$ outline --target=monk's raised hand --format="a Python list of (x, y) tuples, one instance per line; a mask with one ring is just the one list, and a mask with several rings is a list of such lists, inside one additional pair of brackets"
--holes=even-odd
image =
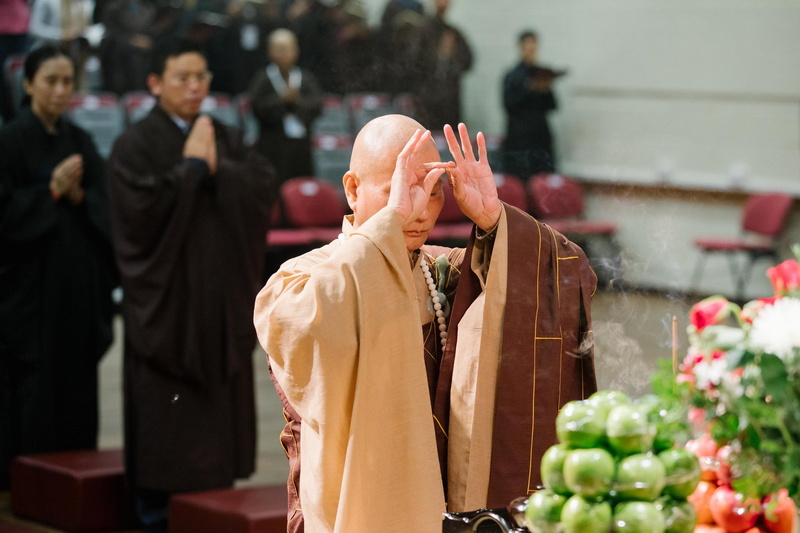
[(498, 196), (493, 174), (488, 162), (485, 138), (481, 132), (477, 133), (478, 159), (474, 155), (467, 128), (462, 122), (459, 126), (460, 145), (451, 126), (445, 125), (444, 132), (447, 143), (456, 165), (454, 169), (448, 170), (450, 184), (457, 202), (462, 212), (483, 230), (487, 231), (493, 228), (499, 219), (502, 208)]
[(397, 213), (402, 219), (404, 228), (412, 224), (421, 216), (428, 204), (431, 192), (437, 181), (446, 169), (453, 165), (446, 163), (419, 163), (417, 155), (427, 143), (431, 142), (431, 135), (430, 131), (417, 130), (397, 157), (387, 205)]

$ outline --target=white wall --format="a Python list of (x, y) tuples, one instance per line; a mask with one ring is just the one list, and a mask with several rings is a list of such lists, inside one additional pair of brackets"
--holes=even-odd
[[(800, 197), (800, 0), (453, 0), (449, 20), (464, 32), (476, 52), (476, 65), (464, 80), (465, 120), (472, 130), (503, 134), (505, 122), (500, 93), (501, 76), (517, 61), (516, 39), (521, 29), (534, 28), (539, 34), (541, 63), (570, 70), (556, 85), (560, 108), (552, 116), (561, 171), (586, 179), (719, 190), (784, 190)], [(631, 261), (629, 275), (635, 283), (663, 288), (688, 288), (688, 278), (696, 256), (691, 244), (694, 235), (737, 235), (740, 203), (730, 202), (707, 206), (702, 201), (615, 196), (590, 198), (590, 214), (620, 221), (622, 244)], [(731, 287), (726, 264), (719, 260), (711, 263), (702, 290), (729, 292)], [(379, 19), (385, 0), (367, 0), (374, 21)], [(763, 264), (755, 269), (753, 291), (763, 291)], [(799, 233), (794, 223), (790, 235)]]

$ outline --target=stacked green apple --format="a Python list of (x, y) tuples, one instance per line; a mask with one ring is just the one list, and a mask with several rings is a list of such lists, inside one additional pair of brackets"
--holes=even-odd
[(675, 446), (663, 421), (670, 419), (656, 398), (649, 396), (633, 402), (624, 392), (606, 390), (595, 393), (586, 400), (569, 402), (560, 411), (555, 422), (559, 443), (546, 450), (541, 463), (541, 476), (545, 488), (529, 496), (525, 514), (528, 528), (535, 533), (559, 532), (564, 533), (692, 533), (696, 523), (695, 508), (686, 499), (694, 490), (700, 480), (701, 468), (696, 456), (684, 448)]

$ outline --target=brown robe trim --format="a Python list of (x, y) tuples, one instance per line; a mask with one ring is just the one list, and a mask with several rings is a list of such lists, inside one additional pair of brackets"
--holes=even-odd
[[(508, 286), (503, 329), (502, 352), (498, 372), (491, 469), (487, 502), (487, 507), (505, 507), (512, 499), (532, 493), (540, 483), (539, 466), (542, 454), (556, 441), (554, 417), (565, 402), (588, 396), (597, 389), (591, 348), (583, 352), (579, 349), (584, 337), (591, 332), (590, 317), (587, 312), (597, 282), (582, 250), (543, 223), (531, 224), (531, 216), (506, 205), (509, 235)], [(434, 411), (436, 419), (437, 441), (445, 489), (447, 485), (447, 431), (449, 419), (450, 391), (459, 321), (481, 290), (480, 283), (471, 269), (465, 268), (460, 279), (448, 332), (448, 341), (443, 358)], [(469, 265), (474, 242), (470, 239), (463, 265)]]

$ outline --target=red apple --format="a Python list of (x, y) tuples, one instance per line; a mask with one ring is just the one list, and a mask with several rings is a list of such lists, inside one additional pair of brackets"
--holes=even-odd
[(797, 509), (793, 500), (789, 497), (787, 489), (782, 489), (778, 492), (777, 499), (777, 503), (773, 509), (768, 505), (773, 496), (769, 495), (764, 500), (765, 515), (764, 516), (764, 522), (768, 530), (773, 533), (792, 533), (794, 528), (794, 521), (797, 516)]
[(709, 508), (714, 521), (717, 525), (721, 526), (731, 533), (741, 533), (755, 526), (761, 514), (761, 502), (757, 499), (751, 497), (746, 499), (743, 495), (737, 493), (731, 488), (724, 486), (720, 486), (716, 490), (709, 501)]
[(718, 480), (720, 484), (730, 485), (732, 479), (731, 470), (731, 455), (733, 452), (733, 448), (729, 445), (724, 445), (717, 450), (716, 457), (717, 461), (716, 474)]
[(726, 533), (725, 529), (721, 527), (711, 524), (699, 524), (694, 528), (694, 533)]
[(698, 458), (711, 457), (715, 457), (718, 450), (718, 447), (711, 434), (705, 433), (694, 439), (687, 442), (685, 447), (696, 454)]
[(718, 450), (718, 446), (710, 434), (706, 433), (698, 437), (687, 442), (685, 447), (696, 455), (699, 459), (702, 471), (701, 479), (705, 481), (714, 481), (717, 479), (716, 468), (717, 462), (716, 455)]
[(706, 481), (700, 481), (695, 490), (687, 499), (695, 508), (697, 515), (697, 524), (713, 524), (713, 518), (710, 511), (709, 503), (711, 498), (717, 487), (714, 483)]

